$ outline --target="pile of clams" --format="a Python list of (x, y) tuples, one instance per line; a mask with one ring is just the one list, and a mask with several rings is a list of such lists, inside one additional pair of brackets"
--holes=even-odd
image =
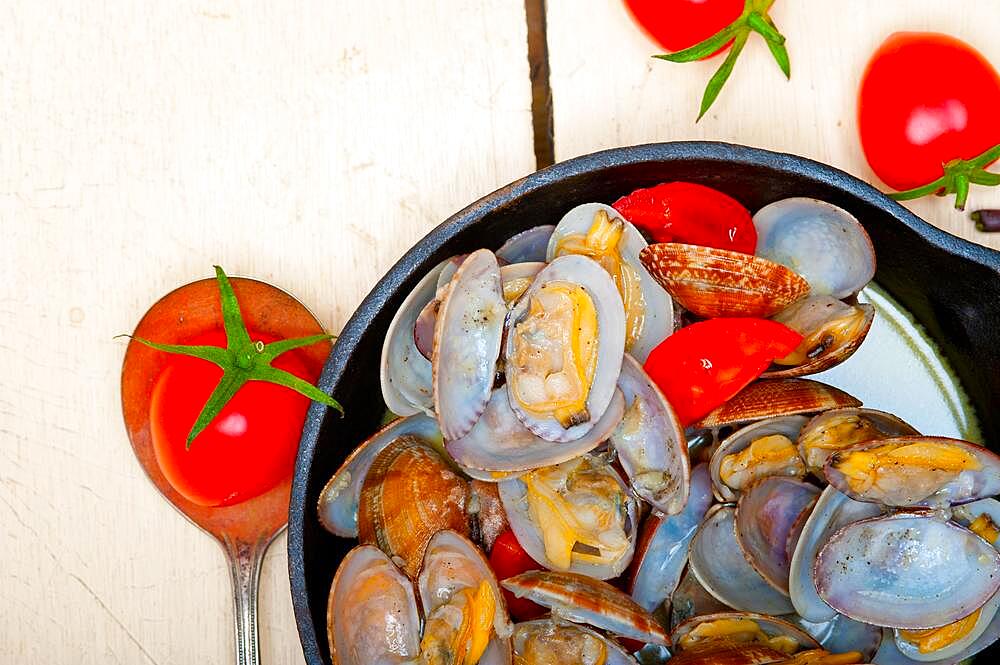
[[(756, 255), (680, 243), (647, 244), (642, 233), (611, 206), (591, 202), (573, 208), (554, 226), (539, 226), (514, 236), (495, 251), (485, 248), (445, 260), (419, 281), (392, 320), (381, 357), (381, 389), (392, 420), (356, 449), (321, 492), (317, 517), (328, 531), (360, 542), (340, 563), (328, 599), (328, 638), (333, 663), (563, 664), (624, 665), (643, 663), (956, 663), (982, 650), (1000, 636), (1000, 502), (1000, 457), (971, 442), (924, 435), (894, 415), (869, 408), (835, 387), (802, 377), (844, 362), (860, 346), (873, 322), (874, 309), (856, 298), (876, 272), (874, 252), (865, 230), (849, 213), (823, 201), (796, 197), (767, 205), (752, 218), (758, 234)], [(802, 344), (730, 399), (686, 427), (643, 365), (652, 350), (681, 327), (717, 316), (771, 318), (801, 334)], [(538, 569), (498, 580), (488, 560), (494, 541), (508, 530)], [(511, 617), (506, 598), (526, 598), (540, 606), (541, 618)]]

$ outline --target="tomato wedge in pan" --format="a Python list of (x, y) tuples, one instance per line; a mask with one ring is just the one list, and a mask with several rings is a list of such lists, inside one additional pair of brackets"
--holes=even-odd
[(744, 318), (717, 318), (686, 326), (669, 337), (650, 353), (644, 369), (658, 385), (684, 425), (689, 425), (729, 399), (763, 373), (775, 358), (783, 357), (795, 349), (803, 337), (782, 324), (766, 319)]

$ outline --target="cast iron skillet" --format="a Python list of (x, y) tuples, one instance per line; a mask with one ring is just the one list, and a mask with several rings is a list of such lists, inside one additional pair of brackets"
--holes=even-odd
[(962, 381), (976, 409), (987, 443), (1000, 449), (1000, 253), (971, 243), (931, 226), (867, 184), (837, 169), (801, 157), (712, 141), (648, 144), (605, 151), (562, 162), (504, 187), (455, 214), (420, 241), (377, 283), (342, 331), (325, 366), (319, 386), (346, 406), (343, 419), (316, 402), (309, 410), (295, 468), (289, 517), (288, 560), (294, 611), (306, 661), (311, 665), (330, 662), (325, 626), (327, 599), (334, 572), (354, 541), (334, 537), (319, 525), (316, 507), (320, 489), (355, 446), (376, 430), (383, 413), (378, 368), (383, 339), (394, 312), (419, 279), (443, 258), (485, 247), (496, 248), (512, 234), (538, 224), (555, 224), (564, 212), (580, 202), (610, 202), (633, 189), (675, 179), (704, 184), (726, 192), (754, 211), (775, 200), (793, 196), (811, 196), (839, 205), (854, 214), (871, 234), (879, 261), (875, 280), (912, 313), (938, 343)]

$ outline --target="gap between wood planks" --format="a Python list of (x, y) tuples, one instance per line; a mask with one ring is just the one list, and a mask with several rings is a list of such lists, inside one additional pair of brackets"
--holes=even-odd
[(547, 42), (545, 7), (545, 0), (525, 0), (525, 6), (529, 68), (532, 93), (531, 107), (536, 169), (541, 169), (554, 164), (552, 96), (549, 80), (549, 68)]

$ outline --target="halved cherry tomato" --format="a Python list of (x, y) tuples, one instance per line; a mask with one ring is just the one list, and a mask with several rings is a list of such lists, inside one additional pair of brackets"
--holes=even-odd
[(729, 399), (763, 373), (775, 358), (784, 357), (799, 345), (803, 337), (782, 324), (766, 319), (742, 318), (717, 318), (686, 326), (668, 337), (649, 354), (644, 369), (661, 389), (684, 425), (689, 425)]
[(698, 184), (677, 181), (660, 184), (650, 188), (639, 189), (615, 201), (613, 205), (628, 221), (645, 231), (657, 242), (675, 242), (706, 246), (753, 254), (756, 246), (757, 234), (749, 211), (733, 198), (717, 190)]
[[(953, 160), (971, 160), (1000, 144), (1000, 75), (982, 55), (968, 44), (951, 36), (933, 33), (900, 32), (890, 36), (873, 55), (862, 78), (858, 102), (858, 124), (863, 151), (872, 169), (881, 180), (894, 189), (907, 190), (927, 185), (946, 175)], [(963, 178), (953, 182), (945, 182), (930, 191), (956, 192), (960, 208), (970, 184), (996, 184), (1000, 177), (982, 174), (982, 167), (963, 174), (958, 172), (970, 165), (952, 164), (951, 169)], [(987, 158), (983, 167), (993, 160)]]
[[(499, 581), (528, 571), (545, 569), (525, 552), (511, 529), (507, 529), (497, 537), (490, 553), (489, 562)], [(549, 611), (533, 602), (522, 598), (518, 598), (506, 589), (502, 589), (510, 614), (519, 621), (525, 621), (537, 618)]]
[[(644, 31), (665, 49), (672, 52), (690, 47), (714, 35), (738, 19), (743, 11), (745, 4), (744, 0), (625, 0), (625, 4)], [(728, 47), (731, 41), (710, 55), (713, 55)]]
[[(223, 370), (210, 362), (182, 355), (171, 355), (154, 385), (150, 409), (151, 435), (157, 463), (170, 484), (187, 499), (199, 505), (220, 506), (235, 504), (261, 494), (291, 476), (303, 424), (310, 399), (288, 388), (260, 381), (252, 381), (242, 386), (207, 427), (186, 448), (186, 439), (196, 419), (222, 376)], [(295, 350), (277, 357), (272, 364), (312, 383), (318, 379), (321, 367), (309, 367)], [(226, 334), (220, 329), (197, 336), (185, 343), (226, 347)], [(250, 330), (252, 339), (268, 343), (275, 339)]]

